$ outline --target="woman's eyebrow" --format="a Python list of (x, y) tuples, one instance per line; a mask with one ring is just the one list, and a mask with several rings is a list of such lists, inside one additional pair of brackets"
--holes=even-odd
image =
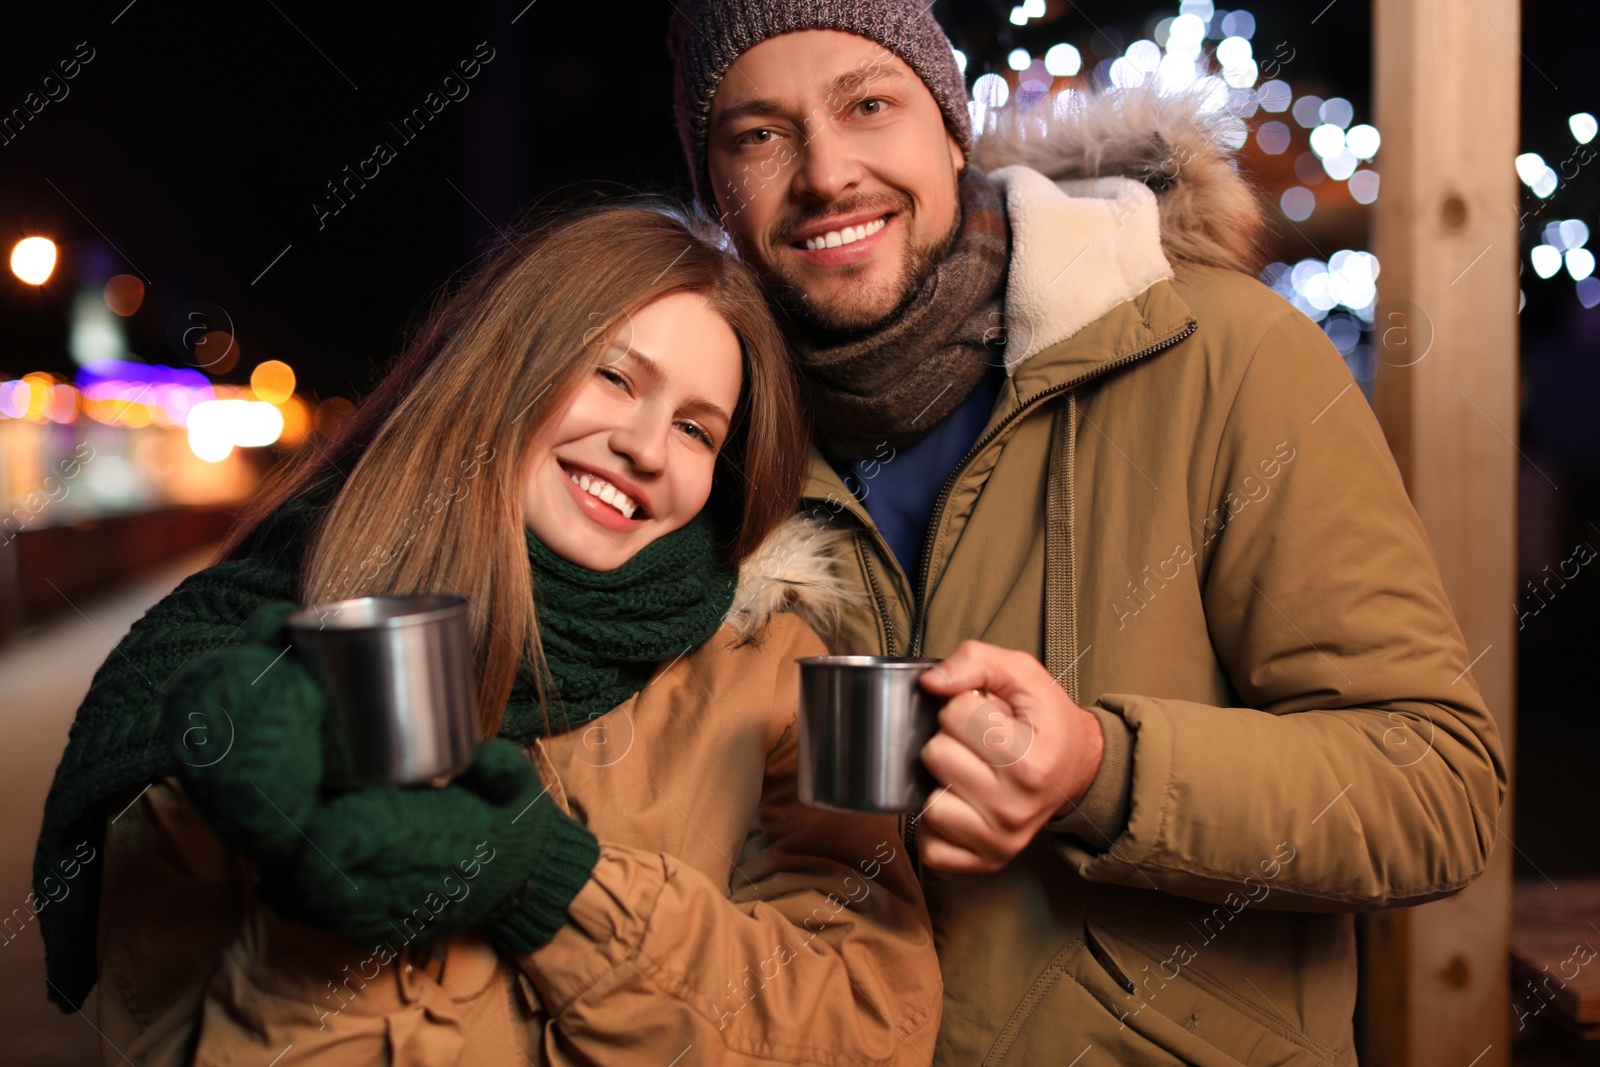
[[(624, 357), (632, 359), (658, 386), (669, 377), (660, 365), (637, 349), (629, 348), (624, 353)], [(731, 416), (719, 405), (707, 398), (696, 396), (685, 401), (683, 408), (719, 418), (727, 425), (731, 425)]]

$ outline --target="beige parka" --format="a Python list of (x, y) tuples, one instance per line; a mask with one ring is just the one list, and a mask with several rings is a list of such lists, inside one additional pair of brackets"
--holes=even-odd
[[(929, 528), (922, 574), (905, 574), (861, 505), (817, 452), (806, 498), (813, 529), (849, 531), (845, 562), (863, 596), (834, 651), (943, 655), (969, 637), (1034, 654), (1103, 724), (1107, 760), (1077, 812), (1051, 826), (1001, 872), (982, 876), (924, 873), (947, 995), (935, 1062), (942, 1067), (1056, 1064), (1351, 1064), (1357, 972), (1353, 912), (1428, 901), (1459, 890), (1485, 869), (1508, 776), (1499, 738), (1469, 671), (1470, 661), (1421, 526), (1369, 405), (1319, 326), (1240, 268), (1261, 224), (1251, 194), (1213, 138), (1227, 123), (1187, 102), (1127, 94), (1031, 118), (982, 139), (973, 160), (1005, 184), (1013, 247), (1005, 299), (1007, 377), (984, 433), (947, 482)], [(888, 451), (855, 491), (896, 474)]]
[(941, 982), (923, 897), (893, 817), (826, 813), (800, 805), (796, 793), (798, 657), (826, 651), (804, 616), (824, 625), (836, 597), (821, 541), (796, 539), (793, 523), (743, 568), (736, 603), (722, 629), (695, 651), (659, 668), (642, 692), (582, 728), (538, 740), (526, 749), (556, 802), (597, 835), (600, 861), (569, 909), (569, 921), (546, 946), (511, 961), (472, 931), (445, 938), (432, 955), (409, 928), (380, 945), (354, 945), (317, 928), (281, 919), (258, 899), (249, 863), (223, 845), (170, 777), (150, 787), (108, 821), (99, 923), (99, 1023), (106, 1063), (146, 1065), (299, 1064), (493, 1067), (500, 1064), (580, 1065), (809, 1064), (915, 1067), (929, 1062), (941, 1008)]

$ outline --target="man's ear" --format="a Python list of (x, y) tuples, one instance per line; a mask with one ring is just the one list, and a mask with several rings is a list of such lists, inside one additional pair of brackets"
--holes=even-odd
[(960, 145), (947, 130), (947, 145), (954, 171), (958, 175), (964, 168), (966, 164), (966, 157)]

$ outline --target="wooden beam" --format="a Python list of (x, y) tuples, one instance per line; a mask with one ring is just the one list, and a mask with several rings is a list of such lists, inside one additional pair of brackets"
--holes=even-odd
[[(1518, 193), (1513, 160), (1519, 149), (1520, 13), (1518, 0), (1374, 0), (1376, 115), (1382, 139), (1376, 251), (1380, 261), (1376, 409), (1437, 554), (1445, 584), (1474, 660), (1471, 671), (1496, 719), (1509, 760), (1514, 734), (1514, 640), (1518, 310)], [(1377, 1067), (1493, 1067), (1509, 1063), (1509, 950), (1512, 856), (1508, 802), (1489, 869), (1479, 881), (1451, 899), (1371, 917), (1365, 964), (1369, 1063)]]

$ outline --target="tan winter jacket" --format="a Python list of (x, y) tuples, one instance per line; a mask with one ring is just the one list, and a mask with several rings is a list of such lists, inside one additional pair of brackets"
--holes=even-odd
[(254, 896), (248, 864), (224, 847), (170, 778), (154, 786), (108, 825), (100, 923), (100, 1020), (106, 1064), (392, 1064), (396, 1067), (491, 1067), (498, 1064), (584, 1065), (809, 1064), (915, 1067), (929, 1062), (941, 1009), (941, 983), (922, 894), (893, 817), (831, 814), (800, 806), (796, 794), (797, 657), (825, 651), (814, 630), (797, 615), (772, 613), (800, 587), (812, 612), (826, 613), (826, 590), (797, 568), (817, 566), (813, 544), (794, 552), (779, 538), (744, 570), (739, 597), (724, 627), (698, 650), (660, 669), (641, 693), (581, 729), (537, 741), (527, 750), (556, 801), (598, 835), (602, 857), (553, 942), (516, 960), (501, 959), (481, 936), (469, 932), (446, 939), (437, 959), (397, 936), (381, 946), (355, 946), (319, 929), (280, 919)]
[[(1003, 1064), (1353, 1064), (1352, 1021), (1357, 975), (1352, 912), (1428, 901), (1457, 891), (1485, 869), (1507, 780), (1504, 757), (1421, 527), (1375, 419), (1340, 358), (1314, 322), (1239, 269), (1260, 222), (1251, 198), (1193, 107), (1127, 97), (1119, 108), (1092, 103), (1050, 128), (1036, 121), (984, 139), (974, 160), (1005, 182), (1013, 244), (1006, 303), (1008, 377), (983, 435), (949, 480), (930, 526), (923, 574), (904, 574), (861, 506), (817, 453), (806, 496), (814, 527), (854, 533), (846, 560), (868, 604), (849, 615), (835, 651), (945, 654), (966, 637), (1038, 655), (1105, 728), (1106, 762), (1081, 806), (995, 875), (924, 875), (947, 993), (935, 1064), (951, 1067)], [(1102, 175), (1124, 170), (1166, 189), (1159, 202), (1146, 183)], [(892, 455), (860, 484), (896, 477)]]

